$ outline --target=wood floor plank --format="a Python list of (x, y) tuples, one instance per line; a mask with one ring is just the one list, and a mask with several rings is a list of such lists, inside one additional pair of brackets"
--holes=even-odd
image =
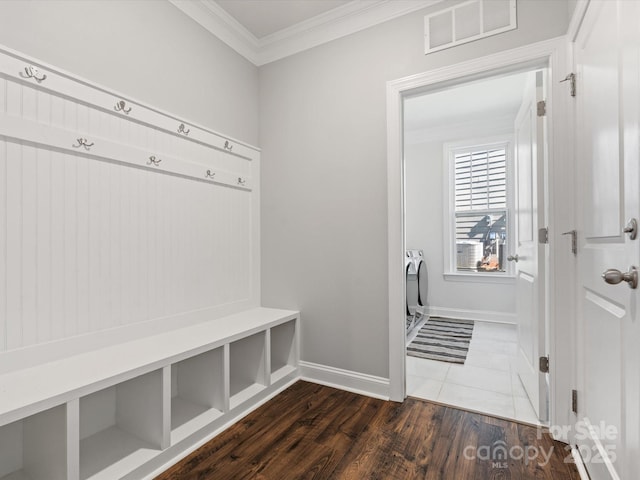
[(224, 467), (239, 463), (244, 447), (250, 448), (258, 443), (253, 440), (277, 429), (281, 429), (298, 420), (305, 411), (315, 411), (314, 404), (327, 405), (332, 392), (319, 386), (309, 389), (299, 382), (278, 395), (278, 409), (266, 409), (259, 415), (249, 415), (209, 442), (206, 449), (199, 449), (165, 472), (161, 478), (168, 480), (178, 480), (216, 478), (219, 472), (226, 471)]
[[(542, 479), (561, 480), (579, 480), (574, 463), (564, 461), (571, 452), (565, 450), (565, 445), (554, 441), (548, 433), (533, 427), (411, 398), (402, 403), (388, 402), (306, 382), (299, 381), (156, 478), (156, 480), (306, 480), (516, 480)], [(506, 450), (506, 458), (500, 454)]]
[[(282, 463), (278, 460), (283, 456), (291, 456), (311, 445), (315, 449), (313, 453), (322, 452), (321, 458), (329, 460), (336, 455), (334, 449), (327, 448), (325, 453), (322, 445), (318, 445), (314, 440), (323, 428), (326, 420), (339, 416), (342, 397), (339, 391), (330, 392), (326, 392), (331, 394), (323, 399), (315, 398), (313, 403), (307, 403), (306, 409), (300, 416), (296, 416), (294, 411), (289, 413), (290, 419), (274, 426), (269, 430), (260, 435), (261, 442), (253, 442), (250, 449), (243, 451), (235, 451), (237, 456), (243, 454), (247, 460), (247, 470), (243, 478), (253, 478), (251, 474), (267, 475), (271, 478), (280, 478)], [(299, 454), (301, 461), (310, 459), (307, 454)], [(264, 443), (268, 443), (273, 447), (269, 449), (264, 449)], [(313, 407), (316, 401), (317, 407)]]
[(341, 461), (336, 467), (334, 471), (334, 478), (339, 478), (345, 480), (354, 480), (366, 478), (375, 478), (375, 472), (379, 470), (378, 465), (380, 461), (380, 452), (385, 450), (385, 446), (389, 443), (392, 433), (387, 429), (383, 428), (385, 421), (390, 411), (394, 410), (398, 404), (387, 402), (377, 412), (375, 416), (371, 418), (367, 426), (359, 437), (355, 438)]
[[(436, 441), (440, 431), (442, 418), (440, 408), (434, 404), (421, 404), (419, 400), (410, 398), (398, 409), (400, 414), (393, 418), (393, 424), (388, 425), (393, 433), (393, 438), (389, 448), (391, 452), (391, 459), (383, 464), (378, 477), (382, 479), (389, 477), (414, 478), (425, 478), (430, 465)], [(425, 408), (414, 408), (418, 405)]]

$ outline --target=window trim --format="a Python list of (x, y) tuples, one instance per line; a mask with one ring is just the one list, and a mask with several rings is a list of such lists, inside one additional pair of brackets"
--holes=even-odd
[(513, 252), (515, 245), (514, 211), (515, 205), (514, 190), (514, 143), (512, 133), (443, 143), (443, 150), (443, 247), (443, 263), (443, 279), (450, 281), (463, 281), (505, 283), (511, 283), (515, 278), (515, 268), (512, 262), (507, 262), (506, 271), (493, 273), (481, 272), (458, 272), (456, 266), (456, 251), (453, 247), (455, 236), (455, 153), (468, 149), (504, 147), (506, 151), (506, 168), (507, 252)]

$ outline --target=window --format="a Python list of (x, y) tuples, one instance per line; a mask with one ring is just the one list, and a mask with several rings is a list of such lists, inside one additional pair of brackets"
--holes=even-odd
[(448, 153), (451, 208), (448, 220), (450, 227), (449, 242), (451, 264), (448, 272), (475, 274), (479, 273), (498, 274), (507, 272), (506, 252), (509, 239), (509, 206), (508, 183), (509, 143), (505, 141), (499, 143), (483, 144), (454, 148), (448, 146)]

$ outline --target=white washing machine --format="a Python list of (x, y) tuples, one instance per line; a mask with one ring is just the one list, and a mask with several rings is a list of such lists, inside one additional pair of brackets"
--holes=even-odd
[(406, 328), (408, 336), (411, 331), (425, 320), (428, 315), (428, 272), (426, 263), (424, 260), (422, 250), (407, 250), (405, 259), (406, 273)]

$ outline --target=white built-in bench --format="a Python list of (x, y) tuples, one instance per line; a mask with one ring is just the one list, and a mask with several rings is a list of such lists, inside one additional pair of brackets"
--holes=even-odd
[(7, 221), (0, 222), (0, 269), (7, 281), (0, 283), (0, 480), (105, 480), (149, 478), (299, 378), (299, 317), (298, 312), (254, 307), (260, 304), (260, 153), (259, 149), (0, 45), (0, 167), (7, 189), (0, 202)]
[(46, 363), (7, 371), (6, 364), (0, 377), (0, 480), (83, 480), (148, 478), (187, 453), (228, 425), (295, 381), (299, 376), (299, 312), (265, 308), (256, 308), (228, 316), (66, 357), (59, 357)]

